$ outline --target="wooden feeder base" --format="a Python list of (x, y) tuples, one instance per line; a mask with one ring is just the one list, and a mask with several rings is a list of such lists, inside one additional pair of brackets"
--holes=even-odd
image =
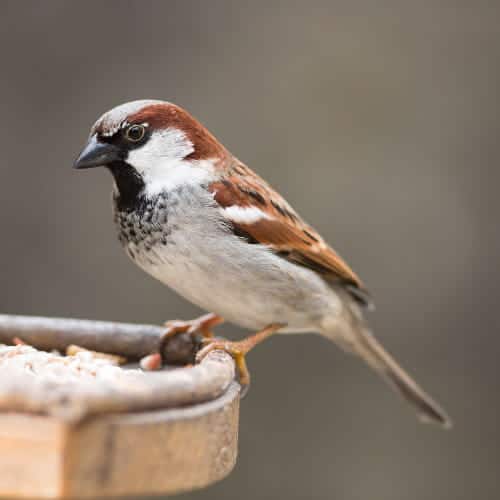
[(236, 462), (239, 407), (239, 386), (234, 382), (221, 397), (212, 401), (184, 408), (134, 413), (101, 415), (92, 417), (77, 423), (71, 423), (52, 417), (13, 413), (0, 413), (0, 496), (7, 497), (54, 498), (82, 498), (127, 495), (170, 494), (203, 487), (223, 478), (230, 472)]

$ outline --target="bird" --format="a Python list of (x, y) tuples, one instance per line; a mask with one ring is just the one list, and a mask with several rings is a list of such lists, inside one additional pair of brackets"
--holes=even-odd
[[(195, 320), (170, 322), (169, 334), (199, 331), (206, 333), (206, 343), (197, 354), (198, 361), (213, 349), (223, 349), (234, 356), (243, 383), (248, 384), (250, 378), (244, 356), (256, 345), (275, 333), (317, 333), (331, 340), (348, 352), (363, 360), (412, 406), (422, 421), (436, 423), (447, 429), (451, 426), (451, 419), (435, 400), (401, 367), (376, 338), (368, 325), (365, 312), (372, 307), (372, 299), (364, 283), (313, 227), (306, 223), (285, 199), (256, 173), (238, 159), (203, 125), (182, 107), (167, 101), (147, 99), (123, 103), (104, 113), (91, 128), (88, 141), (73, 165), (77, 170), (105, 166), (113, 177), (112, 200), (114, 219), (120, 241), (129, 257), (144, 271), (209, 313)], [(225, 320), (256, 333), (242, 340), (230, 342), (211, 337), (211, 328)]]

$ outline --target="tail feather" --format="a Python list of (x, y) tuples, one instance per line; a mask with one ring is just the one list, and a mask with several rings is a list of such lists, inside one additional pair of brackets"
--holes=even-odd
[(326, 323), (321, 333), (337, 343), (347, 351), (360, 357), (388, 382), (390, 386), (415, 408), (421, 420), (425, 422), (431, 422), (439, 424), (446, 428), (450, 428), (452, 424), (451, 420), (444, 410), (432, 399), (383, 347), (372, 334), (367, 326), (361, 310), (357, 304), (348, 296), (339, 291), (340, 296), (344, 298), (342, 308), (334, 323)]
[(446, 413), (416, 382), (396, 361), (383, 347), (369, 331), (363, 330), (358, 333), (354, 346), (353, 350), (371, 366), (377, 372), (407, 401), (416, 409), (421, 420), (425, 422), (433, 422), (441, 425), (445, 428), (451, 428), (452, 422)]

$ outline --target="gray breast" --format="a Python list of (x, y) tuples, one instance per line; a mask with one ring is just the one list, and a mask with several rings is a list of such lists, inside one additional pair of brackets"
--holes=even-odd
[(212, 196), (201, 186), (183, 186), (154, 198), (140, 201), (132, 210), (118, 210), (119, 204), (115, 204), (115, 217), (120, 239), (130, 257), (145, 271), (203, 309), (216, 312), (230, 321), (248, 328), (259, 328), (274, 322), (286, 322), (293, 331), (300, 331), (310, 328), (323, 304), (332, 294), (325, 282), (312, 271), (298, 266), (274, 254), (262, 245), (251, 245), (229, 231)]
[(154, 264), (160, 254), (163, 256), (174, 251), (172, 247), (176, 246), (176, 252), (182, 252), (187, 249), (179, 247), (191, 247), (190, 241), (197, 234), (205, 234), (207, 227), (206, 217), (210, 214), (218, 214), (213, 198), (202, 186), (180, 186), (174, 190), (160, 193), (153, 197), (139, 197), (133, 207), (120, 209), (119, 199), (114, 196), (114, 217), (120, 241), (129, 255), (136, 261), (142, 260)]

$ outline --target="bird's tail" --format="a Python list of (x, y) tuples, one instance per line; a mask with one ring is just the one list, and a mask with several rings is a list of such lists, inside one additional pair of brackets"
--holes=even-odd
[[(339, 343), (344, 348), (361, 358), (388, 382), (390, 386), (415, 408), (420, 419), (425, 422), (430, 422), (439, 424), (445, 428), (451, 428), (452, 422), (446, 413), (416, 382), (397, 362), (384, 348), (372, 334), (366, 326), (364, 320), (355, 314), (355, 318), (350, 318), (348, 331), (340, 332), (333, 336), (326, 333), (324, 335)], [(348, 333), (348, 336), (342, 334)]]

